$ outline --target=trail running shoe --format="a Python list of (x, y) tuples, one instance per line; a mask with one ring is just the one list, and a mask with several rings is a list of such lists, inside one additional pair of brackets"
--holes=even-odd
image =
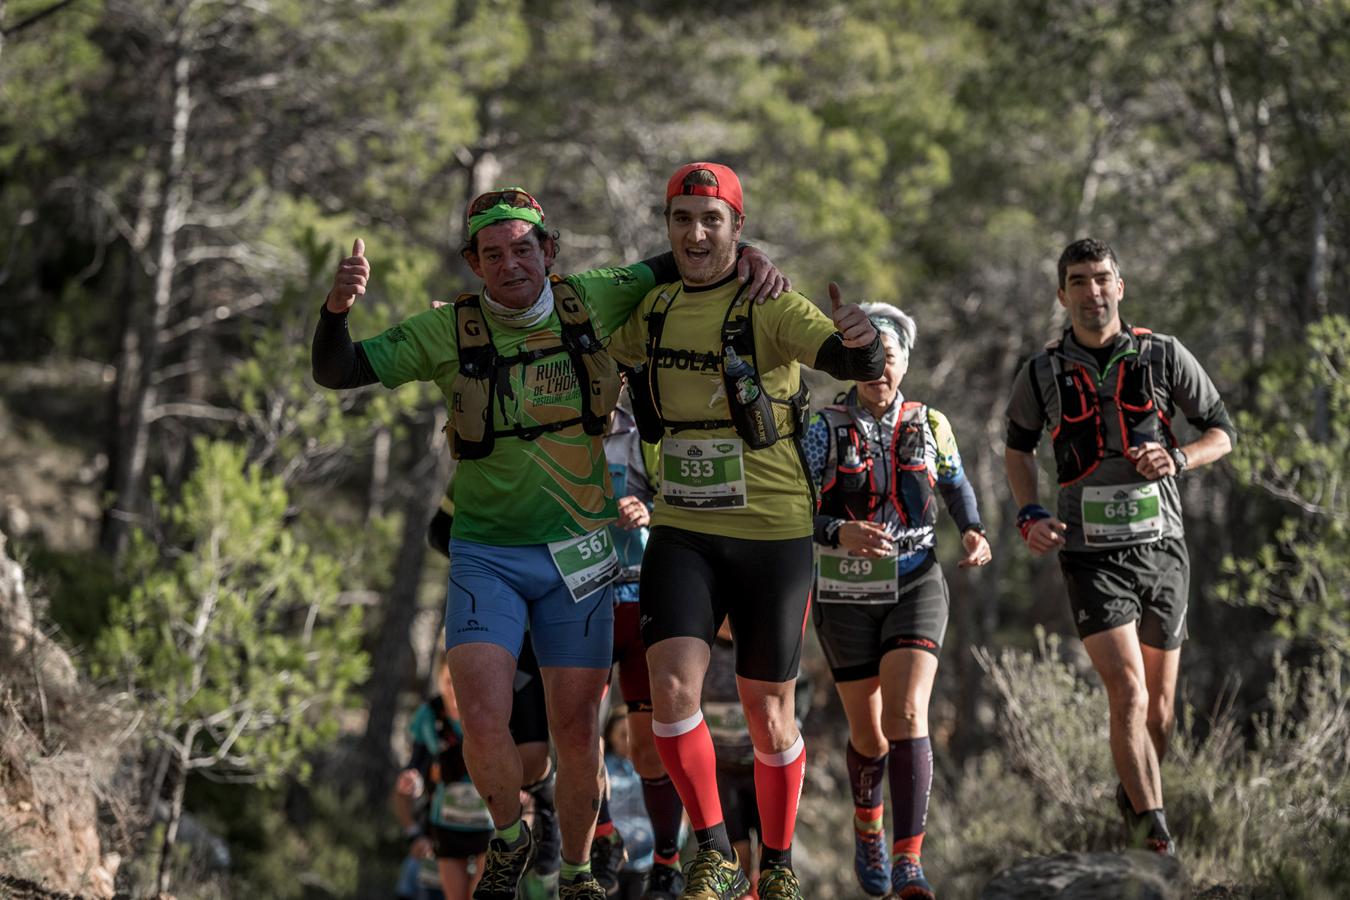
[(760, 900), (802, 900), (801, 888), (797, 878), (792, 870), (781, 866), (772, 866), (762, 870), (758, 881), (757, 892)]
[(561, 844), (560, 831), (556, 807), (551, 804), (539, 803), (536, 798), (535, 809), (535, 831), (536, 853), (532, 871), (541, 876), (547, 876), (559, 871), (561, 863)]
[(935, 900), (935, 894), (932, 887), (925, 877), (918, 857), (908, 854), (901, 854), (892, 861), (891, 877), (894, 896), (900, 900)]
[(614, 896), (619, 890), (619, 874), (626, 859), (624, 843), (620, 834), (615, 831), (608, 835), (593, 840), (590, 852), (591, 869), (595, 879), (603, 889), (606, 896)]
[(490, 842), (485, 857), (484, 871), (479, 883), (472, 896), (472, 900), (516, 900), (518, 887), (522, 877), (533, 861), (535, 846), (528, 824), (521, 821), (523, 840), (514, 848), (508, 846), (504, 840), (494, 837)]
[(716, 850), (706, 849), (698, 852), (693, 860), (685, 866), (684, 873), (686, 885), (680, 900), (737, 900), (750, 891), (750, 884), (734, 854), (729, 860)]
[(891, 891), (890, 862), (885, 830), (863, 832), (855, 828), (855, 848), (854, 871), (859, 885), (865, 894), (871, 897), (884, 897)]
[(650, 870), (646, 892), (642, 895), (641, 900), (677, 900), (684, 888), (684, 877), (676, 866), (655, 863)]
[(558, 900), (603, 900), (606, 896), (606, 892), (591, 873), (583, 873), (576, 876), (574, 880), (566, 882), (559, 882)]

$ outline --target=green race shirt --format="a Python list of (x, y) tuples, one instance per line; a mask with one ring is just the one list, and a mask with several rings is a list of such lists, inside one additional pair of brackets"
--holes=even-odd
[[(617, 518), (601, 437), (586, 435), (580, 423), (529, 441), (512, 436), (497, 437), (493, 453), (482, 459), (460, 461), (456, 471), (453, 537), (492, 545), (512, 546), (547, 543), (588, 533)], [(448, 401), (458, 368), (455, 312), (451, 304), (416, 315), (360, 344), (382, 384), (390, 389), (412, 381), (434, 381)], [(560, 351), (530, 363), (512, 365), (497, 386), (492, 415), (495, 429), (544, 424), (579, 417), (582, 394), (570, 359)], [(587, 307), (597, 336), (605, 340), (623, 324), (654, 284), (655, 276), (645, 264), (599, 269), (565, 277)], [(532, 328), (514, 329), (497, 322), (484, 304), (483, 310), (497, 351), (507, 357), (526, 349), (560, 346), (560, 325), (556, 312)]]

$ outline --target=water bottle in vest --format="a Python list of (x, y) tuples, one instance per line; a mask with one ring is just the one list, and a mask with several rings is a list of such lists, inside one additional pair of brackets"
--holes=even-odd
[(752, 449), (762, 449), (772, 445), (778, 437), (770, 402), (762, 391), (756, 371), (748, 362), (740, 358), (731, 346), (727, 345), (724, 350), (724, 369), (728, 391), (729, 407), (738, 432)]

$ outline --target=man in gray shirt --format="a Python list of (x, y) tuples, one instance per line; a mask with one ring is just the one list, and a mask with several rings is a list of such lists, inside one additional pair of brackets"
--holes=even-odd
[[(1189, 571), (1176, 478), (1189, 469), (1216, 461), (1230, 451), (1236, 435), (1218, 391), (1192, 354), (1175, 338), (1123, 323), (1118, 312), (1125, 288), (1114, 252), (1103, 242), (1085, 238), (1067, 246), (1058, 262), (1058, 298), (1072, 325), (1025, 364), (1016, 377), (1007, 410), (1006, 468), (1023, 538), (1037, 557), (1058, 550), (1078, 632), (1109, 696), (1111, 754), (1120, 779), (1116, 798), (1134, 839), (1158, 852), (1172, 854), (1175, 849), (1164, 817), (1160, 767), (1174, 723), (1174, 697), (1187, 605)], [(1043, 428), (1051, 433), (1059, 490), (1057, 515), (1039, 504), (1036, 452)], [(1201, 434), (1183, 447), (1172, 433), (1171, 419), (1178, 409)]]

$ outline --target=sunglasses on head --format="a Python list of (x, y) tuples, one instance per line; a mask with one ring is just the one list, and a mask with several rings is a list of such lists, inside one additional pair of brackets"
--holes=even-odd
[(468, 207), (468, 216), (472, 217), (480, 214), (498, 205), (505, 205), (515, 208), (530, 208), (543, 215), (542, 207), (530, 194), (521, 189), (514, 188), (488, 192), (481, 195), (473, 200)]

